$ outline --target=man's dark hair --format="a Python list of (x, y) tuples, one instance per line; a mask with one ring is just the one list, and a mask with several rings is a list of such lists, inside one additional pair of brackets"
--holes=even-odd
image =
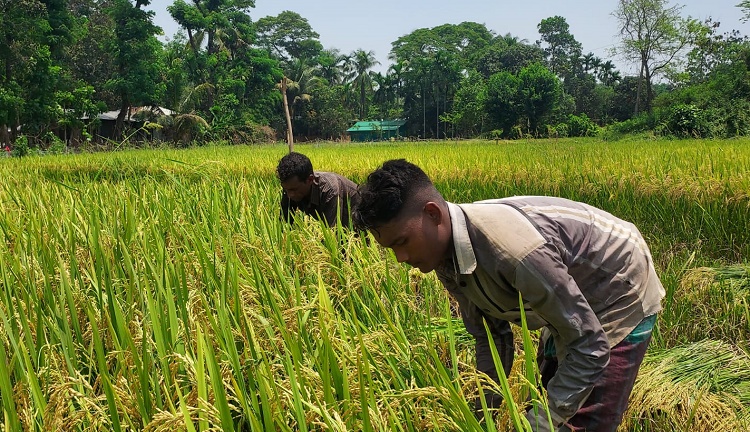
[(354, 226), (361, 230), (375, 230), (395, 219), (408, 204), (417, 204), (417, 200), (429, 200), (444, 202), (442, 196), (438, 193), (430, 179), (421, 168), (403, 159), (387, 161), (379, 168), (369, 174), (366, 183), (359, 187), (360, 202), (353, 211)]
[(290, 152), (290, 153), (281, 158), (276, 169), (279, 180), (283, 183), (295, 177), (300, 181), (305, 181), (313, 172), (312, 163), (308, 157), (300, 153), (294, 152)]

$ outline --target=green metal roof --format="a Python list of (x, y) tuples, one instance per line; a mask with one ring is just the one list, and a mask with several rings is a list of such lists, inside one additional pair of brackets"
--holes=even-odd
[(387, 121), (360, 121), (356, 123), (351, 128), (347, 129), (347, 132), (382, 131), (397, 131), (399, 127), (405, 124), (405, 120), (389, 120)]

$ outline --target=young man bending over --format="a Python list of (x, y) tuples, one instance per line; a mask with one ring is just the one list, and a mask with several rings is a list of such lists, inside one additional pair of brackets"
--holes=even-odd
[[(466, 328), (476, 338), (477, 368), (497, 380), (483, 320), (487, 323), (507, 376), (514, 359), (513, 337), (509, 322), (520, 324), (519, 292), (530, 329), (544, 328), (538, 356), (542, 383), (546, 387), (553, 425), (551, 429), (545, 411), (528, 411), (527, 417), (535, 431), (566, 430), (597, 432), (615, 431), (621, 420), (640, 365), (647, 349), (664, 290), (654, 268), (648, 246), (635, 226), (604, 211), (585, 204), (554, 197), (515, 197), (458, 205), (446, 202), (423, 171), (405, 160), (390, 160), (369, 175), (366, 183), (360, 189), (360, 203), (354, 213), (355, 224), (370, 231), (381, 245), (392, 249), (398, 261), (407, 263), (426, 273), (435, 270), (439, 279), (458, 303)], [(495, 395), (488, 395), (490, 405), (497, 406), (501, 399)]]
[(277, 166), (277, 175), (282, 185), (281, 210), (281, 218), (291, 223), (294, 217), (294, 212), (299, 211), (322, 220), (330, 227), (335, 227), (339, 215), (342, 226), (350, 227), (350, 208), (354, 206), (358, 200), (357, 185), (350, 180), (336, 173), (317, 171), (313, 171), (312, 163), (308, 157), (300, 153), (292, 152), (282, 157)]

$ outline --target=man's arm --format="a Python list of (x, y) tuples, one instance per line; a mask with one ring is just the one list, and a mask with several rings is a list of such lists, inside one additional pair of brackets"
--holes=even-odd
[[(599, 321), (577, 284), (569, 274), (558, 249), (554, 244), (547, 242), (527, 255), (520, 263), (516, 270), (514, 285), (521, 293), (524, 301), (558, 333), (559, 343), (565, 347), (565, 353), (559, 360), (558, 371), (548, 384), (547, 391), (551, 413), (557, 424), (571, 418), (580, 408), (591, 393), (594, 383), (602, 374), (609, 361), (609, 342)], [(542, 414), (545, 422), (547, 414)]]
[(357, 194), (357, 185), (341, 175), (328, 173), (327, 181), (321, 181), (319, 188), (321, 193), (320, 202), (317, 211), (320, 217), (325, 219), (326, 223), (333, 228), (339, 221), (343, 227), (349, 227), (350, 223), (350, 206), (353, 206), (351, 197)]
[(317, 210), (320, 217), (323, 218), (326, 223), (329, 227), (336, 227), (340, 205), (340, 200), (335, 190), (331, 189), (323, 190), (320, 203)]

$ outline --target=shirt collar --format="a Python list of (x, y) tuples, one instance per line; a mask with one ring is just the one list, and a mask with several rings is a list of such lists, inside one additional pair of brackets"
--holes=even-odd
[(451, 220), (453, 242), (455, 254), (454, 258), (458, 267), (459, 272), (464, 275), (473, 273), (477, 266), (476, 257), (471, 243), (464, 213), (462, 209), (457, 205), (449, 202), (448, 204)]

